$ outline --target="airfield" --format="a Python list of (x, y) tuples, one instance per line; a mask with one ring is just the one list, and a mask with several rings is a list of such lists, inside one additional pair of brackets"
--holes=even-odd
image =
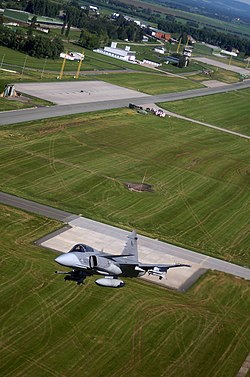
[[(156, 375), (186, 377), (229, 376), (235, 377), (249, 350), (248, 281), (250, 277), (249, 269), (138, 234), (139, 261), (150, 263), (188, 263), (193, 267), (176, 269), (168, 272), (167, 279), (160, 282), (157, 277), (127, 279), (125, 288), (118, 290), (104, 289), (96, 286), (92, 277), (81, 287), (63, 282), (53, 271), (59, 267), (53, 261), (59, 252), (67, 252), (76, 242), (82, 242), (108, 253), (120, 254), (131, 229), (125, 230), (85, 218), (79, 212), (78, 215), (1, 193), (0, 202), (11, 207), (4, 207), (4, 226), (3, 239), (8, 238), (4, 243), (3, 286), (4, 325), (3, 330), (3, 366), (14, 375), (42, 375), (67, 376), (73, 373), (77, 376), (152, 376)], [(80, 92), (78, 87), (76, 96), (84, 95), (94, 102), (58, 105), (53, 108), (61, 115), (66, 106), (69, 112), (76, 108), (78, 113), (103, 106), (118, 107), (130, 102), (131, 98), (107, 100), (104, 91), (99, 103), (95, 98), (94, 91), (90, 94)], [(27, 113), (32, 117), (36, 110), (43, 111), (42, 119), (51, 112), (52, 107), (12, 112), (14, 119), (24, 119)], [(67, 82), (52, 102), (63, 100), (70, 101), (74, 88), (67, 92)], [(20, 139), (24, 136), (14, 128), (7, 128), (6, 142)], [(50, 149), (50, 165), (56, 168), (57, 149)], [(151, 104), (152, 97), (140, 93), (136, 100)], [(27, 166), (31, 158), (36, 165), (36, 149), (34, 148), (26, 160)], [(33, 132), (32, 125), (24, 125), (27, 140)], [(51, 233), (56, 228), (53, 219), (59, 220), (65, 226)], [(36, 172), (32, 165), (28, 175), (37, 180)], [(164, 284), (168, 289), (149, 284), (145, 279), (157, 284)], [(68, 191), (66, 175), (61, 190)], [(45, 123), (41, 137), (45, 137), (47, 131)], [(24, 169), (20, 158), (19, 167), (23, 175)], [(56, 135), (63, 132), (63, 128), (57, 128)], [(25, 152), (30, 153), (29, 145), (25, 145)], [(75, 172), (71, 163), (69, 171)], [(229, 274), (220, 274), (216, 271), (223, 271)], [(45, 142), (46, 147), (55, 145)], [(211, 89), (226, 90), (225, 87)], [(206, 128), (204, 133), (213, 132)], [(82, 145), (79, 145), (79, 159)], [(195, 286), (191, 285), (201, 277)], [(214, 270), (203, 275), (209, 269)], [(72, 125), (69, 117), (68, 126)], [(15, 210), (19, 207), (25, 211)], [(78, 159), (77, 164), (83, 163)]]
[[(69, 115), (126, 107), (129, 102), (135, 102), (139, 105), (146, 105), (150, 103), (168, 102), (210, 95), (219, 93), (223, 93), (248, 88), (250, 87), (250, 80), (244, 80), (244, 81), (231, 84), (227, 84), (219, 86), (208, 87), (158, 95), (148, 95), (144, 93), (133, 90), (131, 90), (133, 96), (124, 98), (116, 97), (112, 99), (108, 99), (104, 91), (98, 94), (100, 100), (97, 100), (97, 93), (93, 91), (91, 95), (87, 94), (89, 89), (89, 85), (87, 81), (79, 82), (72, 82), (69, 86), (69, 82), (46, 83), (47, 91), (54, 91), (58, 95), (52, 95), (51, 99), (55, 103), (63, 101), (64, 104), (52, 106), (39, 107), (30, 109), (25, 109), (13, 111), (1, 111), (0, 125), (8, 125), (37, 120)], [(45, 90), (40, 92), (40, 86), (42, 87), (42, 83), (30, 84), (27, 83), (23, 84), (16, 83), (15, 88), (22, 88), (25, 94), (37, 93), (38, 97), (42, 96), (47, 99)], [(117, 86), (117, 95), (127, 91), (128, 89)], [(77, 103), (72, 104), (71, 95), (73, 95), (74, 99)], [(107, 88), (106, 83), (102, 83), (102, 88)], [(86, 106), (84, 106), (84, 98), (87, 98)]]
[[(98, 250), (101, 250), (110, 254), (120, 254), (125, 244), (127, 237), (130, 232), (80, 217), (68, 222), (70, 228), (63, 229), (55, 234), (49, 235), (37, 242), (40, 245), (63, 253), (67, 252), (77, 243), (84, 243), (93, 247)], [(188, 258), (188, 249), (184, 259), (178, 255), (186, 252), (185, 249), (179, 248), (175, 246), (158, 242), (149, 238), (138, 235), (138, 249), (139, 261), (144, 263), (159, 264), (192, 263), (185, 258)], [(185, 291), (207, 270), (202, 267), (202, 262), (192, 264), (191, 268), (180, 268), (169, 270), (165, 279), (160, 280), (156, 277), (146, 275), (141, 278), (146, 279), (153, 283), (160, 284), (169, 288)]]
[[(141, 279), (146, 279), (154, 283), (158, 284), (181, 291), (185, 291), (195, 283), (199, 277), (209, 269), (227, 272), (250, 281), (250, 272), (248, 268), (239, 267), (227, 262), (221, 261), (211, 257), (190, 251), (190, 250), (146, 237), (138, 234), (138, 250), (139, 260), (144, 263), (159, 264), (169, 264), (182, 263), (189, 264), (190, 268), (181, 268), (169, 270), (166, 276), (166, 279), (160, 280), (157, 277), (144, 275)], [(78, 216), (67, 222), (69, 227), (63, 228), (54, 234), (48, 235), (36, 243), (40, 245), (63, 253), (67, 252), (77, 243), (84, 243), (110, 254), (120, 254), (126, 242), (129, 231), (127, 231)]]
[[(68, 252), (76, 243), (84, 243), (89, 245), (100, 251), (101, 250), (110, 254), (120, 254), (127, 239), (128, 231), (66, 212), (4, 193), (0, 193), (0, 203), (2, 203), (26, 210), (50, 218), (58, 220), (67, 225), (56, 231), (43, 237), (35, 242), (36, 244), (52, 250), (64, 253)], [(160, 281), (157, 277), (144, 275), (142, 278), (147, 280), (153, 283), (162, 285), (169, 288), (178, 290), (183, 292), (190, 288), (197, 280), (202, 275), (209, 269), (225, 272), (246, 280), (250, 280), (250, 270), (246, 268), (183, 248), (140, 235), (138, 235), (138, 250), (139, 260), (144, 263), (161, 264), (183, 263), (190, 264), (191, 268), (181, 268), (169, 270), (167, 274), (167, 278)]]

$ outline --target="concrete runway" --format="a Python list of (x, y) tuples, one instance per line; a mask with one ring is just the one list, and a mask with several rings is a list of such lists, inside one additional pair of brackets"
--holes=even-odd
[[(231, 84), (225, 84), (224, 86), (191, 90), (183, 92), (173, 93), (151, 96), (133, 91), (130, 92), (136, 93), (136, 96), (132, 96), (128, 98), (118, 98), (110, 100), (106, 98), (105, 93), (102, 93), (103, 97), (102, 100), (97, 101), (94, 95), (90, 95), (92, 102), (53, 106), (19, 110), (1, 112), (0, 125), (8, 125), (25, 122), (42, 119), (69, 115), (104, 110), (124, 107), (128, 106), (129, 102), (134, 102), (139, 105), (144, 105), (148, 103), (152, 103), (167, 102), (197, 97), (243, 89), (250, 87), (250, 80), (246, 80), (242, 82)], [(65, 89), (62, 85), (61, 90), (65, 91), (68, 83), (49, 83), (56, 91), (56, 85), (61, 84), (65, 85)], [(82, 82), (80, 87), (84, 88), (83, 85), (87, 82)], [(25, 86), (30, 84), (21, 84)], [(71, 84), (79, 84), (75, 82)]]
[[(51, 235), (47, 235), (46, 238), (38, 241), (40, 245), (63, 253), (67, 252), (77, 243), (84, 243), (93, 247), (98, 250), (102, 250), (107, 253), (120, 255), (122, 251), (128, 236), (130, 232), (84, 218), (78, 217), (68, 222), (68, 227), (61, 231)], [(139, 260), (142, 262), (155, 264), (184, 263), (189, 264), (190, 262), (185, 257), (179, 257), (175, 251), (175, 246), (172, 253), (172, 245), (162, 243), (164, 249), (160, 251), (157, 244), (151, 244), (152, 240), (146, 237), (138, 235), (138, 248)], [(192, 284), (198, 277), (206, 271), (200, 264), (194, 263), (190, 268), (184, 267), (182, 268), (170, 269), (167, 274), (167, 279), (160, 280), (154, 276), (147, 276), (143, 277), (152, 282), (183, 291), (187, 289), (192, 281)], [(195, 273), (195, 279), (192, 278)]]
[(146, 95), (135, 90), (128, 89), (101, 81), (72, 81), (68, 82), (46, 83), (19, 83), (15, 84), (16, 90), (20, 92), (52, 102), (58, 105), (87, 104), (93, 102), (112, 101), (118, 99), (125, 99), (145, 97)]

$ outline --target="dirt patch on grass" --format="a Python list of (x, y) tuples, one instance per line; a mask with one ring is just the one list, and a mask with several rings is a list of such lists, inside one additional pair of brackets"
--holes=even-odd
[(142, 192), (153, 192), (153, 188), (152, 185), (145, 183), (139, 183), (125, 182), (124, 185), (126, 187), (131, 191)]

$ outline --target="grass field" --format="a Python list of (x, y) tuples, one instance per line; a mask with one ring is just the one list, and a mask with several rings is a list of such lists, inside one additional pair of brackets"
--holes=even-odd
[[(24, 66), (25, 73), (28, 68), (42, 70), (44, 66), (46, 71), (51, 71), (56, 73), (59, 75), (62, 65), (63, 59), (59, 58), (54, 60), (52, 59), (47, 59), (46, 64), (45, 63), (45, 59), (35, 58), (36, 57), (27, 56), (27, 60), (25, 54), (5, 47), (1, 47), (1, 54), (0, 59), (4, 55), (3, 68), (10, 68), (22, 70)], [(86, 61), (82, 65), (81, 70), (108, 69), (119, 69), (121, 68), (116, 66), (119, 64), (113, 64), (104, 59), (94, 60), (93, 58), (91, 62), (86, 53)], [(67, 61), (65, 65), (65, 72), (72, 71), (77, 72), (78, 62)], [(82, 49), (75, 47), (75, 51), (81, 51)]]
[[(192, 59), (191, 64), (198, 67), (202, 72), (192, 76), (191, 78), (196, 81), (211, 80), (216, 80), (230, 84), (230, 83), (239, 82), (240, 80), (240, 74), (232, 71), (213, 66), (208, 64), (202, 63), (199, 62)], [(211, 73), (209, 74), (204, 74), (204, 71), (208, 71)]]
[(211, 57), (213, 50), (212, 48), (207, 46), (207, 45), (197, 42), (196, 42), (193, 49), (193, 56), (197, 55), (200, 56), (200, 55), (207, 56)]
[[(250, 266), (249, 249), (249, 144), (246, 140), (174, 118), (161, 119), (152, 115), (144, 116), (128, 109), (110, 111), (66, 117), (10, 127), (2, 127), (0, 133), (2, 142), (1, 155), (1, 190), (79, 214), (127, 229), (136, 229), (141, 233), (227, 260)], [(124, 186), (124, 182), (141, 182), (144, 176), (145, 182), (153, 185), (154, 193), (138, 193), (128, 191)]]
[(23, 102), (16, 100), (4, 98), (0, 98), (0, 111), (20, 110), (21, 109), (30, 108), (40, 106), (47, 106), (51, 105), (50, 103), (36, 98), (30, 98), (26, 97), (26, 100)]
[[(241, 81), (240, 80), (240, 76), (238, 73), (231, 71), (219, 68), (215, 68), (214, 66), (207, 65), (201, 64), (203, 65), (199, 65), (200, 69), (203, 69), (203, 72), (190, 76), (190, 80), (191, 79), (197, 82), (205, 81), (210, 80), (215, 80), (229, 84), (237, 82)], [(205, 74), (204, 71), (209, 70), (210, 72), (209, 74)], [(195, 65), (196, 65), (194, 61), (193, 63)]]
[(242, 133), (246, 135), (250, 135), (249, 121), (250, 113), (249, 102), (250, 104), (250, 89), (243, 90), (220, 94), (172, 102), (173, 103), (162, 103), (161, 106), (169, 110), (203, 122), (205, 122), (224, 128)]
[(183, 294), (151, 285), (138, 279), (132, 280), (127, 279), (125, 288), (118, 290), (106, 289), (95, 285), (94, 278), (90, 278), (85, 285), (80, 287), (73, 283), (64, 283), (62, 278), (54, 274), (55, 265), (54, 261), (55, 253), (32, 244), (36, 239), (58, 227), (54, 221), (32, 215), (9, 207), (1, 206), (1, 265), (0, 290), (1, 306), (0, 310), (1, 326), (1, 375), (8, 377), (13, 376), (41, 376), (68, 377), (73, 376), (114, 377), (118, 376), (147, 377), (158, 376), (179, 377), (235, 377), (249, 351), (250, 342), (249, 299), (249, 283), (231, 276), (215, 273), (210, 273), (196, 284), (189, 292)]
[[(42, 71), (44, 67), (46, 72), (54, 73), (55, 77), (60, 74), (63, 61), (63, 58), (54, 59), (42, 59), (28, 56), (23, 53), (1, 46), (0, 59), (1, 63), (3, 61), (2, 67), (8, 69), (14, 69), (22, 73), (24, 67), (24, 72), (27, 73), (28, 69), (32, 69), (41, 71)], [(81, 71), (98, 70), (110, 70), (133, 69), (141, 71), (149, 71), (149, 69), (141, 66), (121, 61), (94, 52), (89, 50), (85, 49), (85, 59), (82, 64)], [(66, 61), (64, 72), (66, 73), (72, 72), (72, 75), (76, 73), (78, 66), (78, 61)], [(71, 43), (65, 43), (65, 50), (82, 52), (82, 48)]]
[(171, 77), (164, 74), (132, 73), (119, 73), (118, 75), (114, 74), (107, 74), (103, 75), (91, 76), (95, 78), (109, 83), (136, 90), (149, 94), (153, 95), (157, 94), (173, 92), (195, 89), (203, 87), (200, 83), (197, 83), (188, 79), (175, 77)]

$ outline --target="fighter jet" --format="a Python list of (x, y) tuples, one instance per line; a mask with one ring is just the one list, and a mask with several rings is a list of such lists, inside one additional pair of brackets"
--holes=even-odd
[(55, 260), (55, 262), (63, 266), (72, 268), (72, 270), (67, 272), (57, 271), (55, 272), (59, 274), (65, 274), (64, 280), (74, 281), (79, 285), (83, 283), (88, 276), (97, 275), (103, 275), (103, 277), (96, 280), (95, 283), (100, 286), (116, 288), (122, 287), (125, 285), (124, 281), (119, 278), (122, 277), (139, 277), (147, 274), (157, 276), (160, 280), (164, 278), (170, 268), (183, 267), (191, 267), (190, 265), (178, 263), (176, 264), (161, 264), (157, 265), (153, 264), (145, 264), (138, 261), (137, 234), (134, 229), (129, 235), (121, 255), (111, 255), (95, 249), (85, 244), (77, 244), (67, 253), (59, 255)]

